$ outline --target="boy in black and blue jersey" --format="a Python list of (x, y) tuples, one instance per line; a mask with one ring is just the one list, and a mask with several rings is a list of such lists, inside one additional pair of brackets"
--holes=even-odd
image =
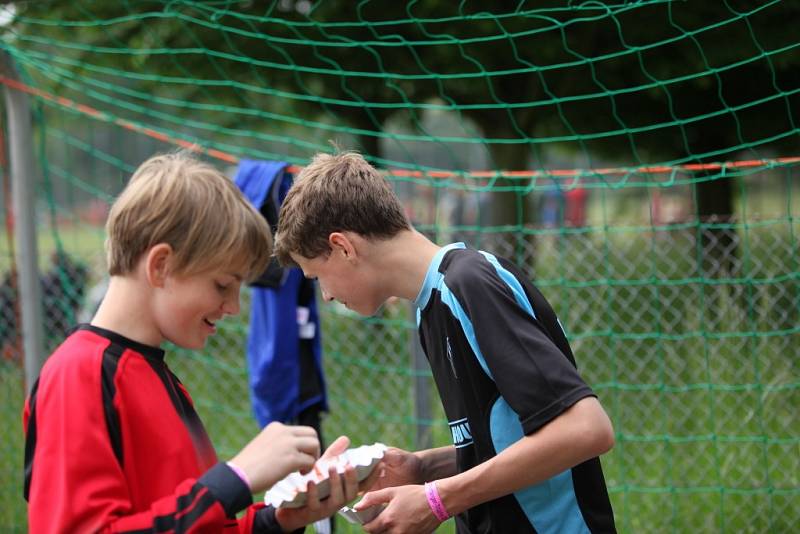
[(282, 205), (276, 239), (276, 254), (282, 263), (300, 266), (308, 277), (317, 278), (325, 301), (337, 300), (362, 315), (372, 315), (393, 295), (416, 303), (420, 340), (430, 363), (451, 429), (453, 446), (415, 452), (392, 449), (384, 461), (385, 474), (358, 505), (359, 509), (385, 503), (384, 511), (364, 527), (367, 532), (413, 533), (430, 532), (451, 515), (455, 515), (458, 533), (552, 533), (615, 532), (614, 519), (598, 456), (610, 450), (614, 441), (612, 424), (590, 387), (579, 376), (572, 352), (555, 314), (541, 294), (511, 262), (457, 243), (440, 248), (411, 227), (395, 194), (381, 175), (356, 153), (320, 154), (299, 174)]

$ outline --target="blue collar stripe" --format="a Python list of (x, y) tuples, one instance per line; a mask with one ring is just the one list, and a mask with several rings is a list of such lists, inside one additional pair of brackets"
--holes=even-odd
[(536, 314), (520, 283), (514, 275), (506, 269), (502, 267), (496, 257), (486, 252), (481, 251), (481, 253), (494, 267), (498, 275), (504, 281), (511, 291), (518, 304), (529, 314), (536, 320)]
[(414, 303), (420, 309), (424, 309), (429, 301), (432, 290), (441, 284), (443, 276), (439, 271), (439, 267), (444, 256), (449, 251), (455, 249), (462, 249), (467, 248), (463, 242), (458, 242), (444, 246), (438, 251), (429, 265), (423, 285)]

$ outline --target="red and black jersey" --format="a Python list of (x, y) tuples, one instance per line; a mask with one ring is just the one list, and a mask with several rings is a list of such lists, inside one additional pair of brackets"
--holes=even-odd
[[(44, 367), (25, 404), (23, 423), (26, 435), (24, 494), (29, 503), (29, 528), (32, 533), (89, 532), (210, 532), (265, 533), (282, 532), (274, 518), (274, 509), (254, 504), (248, 488), (224, 462), (220, 462), (185, 388), (164, 362), (164, 350), (132, 341), (120, 335), (89, 325), (81, 325), (57, 348)], [(246, 508), (246, 513), (238, 520), (235, 515)]]

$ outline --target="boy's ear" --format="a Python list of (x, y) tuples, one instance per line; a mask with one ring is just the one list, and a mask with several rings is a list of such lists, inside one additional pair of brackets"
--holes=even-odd
[(344, 258), (348, 260), (354, 259), (356, 255), (356, 250), (353, 241), (344, 233), (338, 232), (334, 232), (329, 235), (328, 241), (333, 254), (343, 254)]
[(153, 287), (164, 287), (167, 276), (169, 273), (169, 265), (171, 258), (173, 252), (171, 246), (165, 243), (159, 243), (150, 248), (145, 257), (145, 273), (148, 283)]

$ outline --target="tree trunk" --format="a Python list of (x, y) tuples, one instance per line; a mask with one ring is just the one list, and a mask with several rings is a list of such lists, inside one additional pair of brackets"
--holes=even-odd
[[(738, 252), (738, 236), (735, 228), (724, 226), (720, 228), (715, 227), (703, 229), (701, 233), (702, 259), (702, 276), (716, 278), (723, 276), (735, 276)], [(734, 181), (730, 178), (719, 178), (712, 180), (695, 184), (696, 192), (698, 218), (701, 223), (711, 224), (730, 225), (734, 223), (733, 192)]]
[[(494, 252), (513, 261), (531, 277), (534, 265), (534, 235), (522, 232), (527, 223), (531, 222), (531, 204), (529, 196), (523, 191), (510, 190), (512, 191), (491, 191), (488, 208), (488, 225), (494, 227), (508, 226), (510, 229), (496, 229), (489, 238)], [(494, 169), (515, 171), (528, 169), (528, 153), (524, 145), (512, 144), (491, 144), (490, 149), (494, 164)], [(520, 189), (526, 187), (529, 178), (500, 178), (495, 183), (495, 187)]]

